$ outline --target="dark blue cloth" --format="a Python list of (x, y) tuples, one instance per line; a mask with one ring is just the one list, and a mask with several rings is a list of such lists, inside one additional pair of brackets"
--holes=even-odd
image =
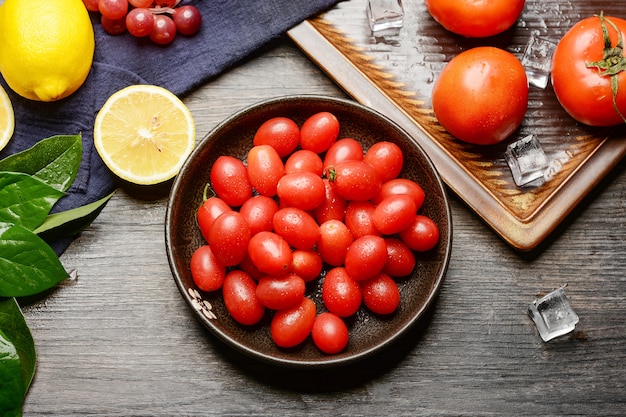
[[(200, 9), (203, 17), (201, 31), (191, 38), (179, 35), (168, 46), (157, 46), (147, 38), (137, 39), (128, 34), (113, 36), (106, 34), (101, 27), (98, 14), (92, 14), (96, 43), (93, 66), (85, 84), (69, 98), (51, 103), (43, 103), (22, 98), (10, 90), (2, 78), (0, 82), (9, 95), (14, 108), (16, 122), (14, 135), (6, 148), (0, 152), (0, 159), (30, 147), (40, 140), (54, 135), (83, 134), (83, 160), (76, 179), (69, 191), (55, 206), (53, 211), (61, 211), (81, 206), (96, 201), (110, 193), (117, 185), (116, 179), (104, 165), (93, 145), (93, 127), (96, 114), (108, 97), (116, 91), (131, 84), (155, 84), (166, 88), (177, 95), (184, 95), (235, 64), (252, 52), (295, 25), (335, 4), (337, 0), (185, 0), (179, 5), (192, 4)], [(63, 239), (50, 243), (57, 253), (62, 253), (72, 240)]]

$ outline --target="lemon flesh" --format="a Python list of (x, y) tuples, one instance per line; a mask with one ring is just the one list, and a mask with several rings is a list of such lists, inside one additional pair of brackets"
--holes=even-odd
[(180, 170), (184, 162), (195, 146), (196, 136), (195, 124), (192, 116), (185, 104), (172, 93), (161, 87), (150, 85), (133, 85), (116, 92), (109, 98), (96, 117), (94, 128), (94, 144), (100, 156), (112, 172), (121, 178), (132, 183), (146, 185), (161, 183), (174, 177)]
[(12, 137), (14, 130), (14, 114), (12, 105), (10, 100), (5, 90), (0, 86), (0, 151), (4, 148)]
[(64, 98), (76, 91), (85, 81), (91, 68), (95, 46), (94, 33), (90, 18), (82, 0), (6, 0), (0, 7), (0, 72), (11, 89), (21, 96), (38, 101), (52, 101)]

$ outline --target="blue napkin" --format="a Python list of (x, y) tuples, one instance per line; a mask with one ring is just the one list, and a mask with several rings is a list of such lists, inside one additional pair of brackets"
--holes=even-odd
[[(179, 5), (192, 4), (201, 10), (203, 20), (200, 32), (191, 37), (179, 35), (167, 46), (154, 45), (148, 38), (137, 39), (128, 34), (113, 36), (106, 34), (101, 27), (98, 13), (91, 14), (97, 43), (92, 69), (84, 85), (70, 97), (53, 103), (43, 103), (22, 98), (10, 90), (1, 76), (0, 82), (9, 95), (14, 108), (16, 122), (14, 135), (7, 147), (0, 152), (0, 159), (30, 147), (40, 140), (54, 135), (83, 134), (83, 160), (76, 179), (69, 191), (55, 206), (53, 211), (63, 211), (97, 201), (117, 188), (117, 180), (103, 163), (93, 145), (93, 127), (96, 114), (111, 94), (124, 87), (134, 84), (153, 84), (162, 86), (177, 95), (184, 95), (235, 64), (257, 49), (305, 19), (323, 11), (339, 1), (337, 0), (185, 0)], [(49, 243), (57, 253), (61, 254), (71, 242), (71, 237)]]

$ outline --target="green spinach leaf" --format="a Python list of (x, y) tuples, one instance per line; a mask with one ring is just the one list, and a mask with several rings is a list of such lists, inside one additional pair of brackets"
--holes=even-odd
[(82, 159), (82, 135), (59, 135), (44, 139), (30, 148), (7, 157), (0, 161), (0, 171), (20, 172), (28, 174), (40, 179), (51, 186), (62, 191), (67, 191), (75, 179)]
[(0, 223), (0, 297), (20, 297), (33, 295), (49, 289), (68, 276), (57, 255), (45, 241), (31, 231), (20, 225), (4, 223)]
[(72, 236), (79, 232), (89, 225), (101, 212), (105, 205), (115, 192), (112, 193), (97, 201), (74, 209), (48, 215), (44, 222), (33, 232), (45, 239), (51, 239)]
[(18, 304), (14, 298), (0, 298), (0, 416), (20, 416), (22, 403), (34, 376), (36, 367), (36, 352), (33, 338)]
[(27, 174), (10, 172), (0, 172), (0, 221), (22, 225), (28, 229), (32, 230), (37, 227), (44, 221), (52, 207), (65, 194), (38, 179)]

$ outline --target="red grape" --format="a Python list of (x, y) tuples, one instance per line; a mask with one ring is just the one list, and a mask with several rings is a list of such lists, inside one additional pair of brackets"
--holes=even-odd
[(99, 10), (102, 16), (110, 20), (116, 20), (124, 18), (128, 12), (129, 5), (127, 0), (99, 0)]
[(173, 20), (169, 17), (165, 15), (161, 14), (154, 15), (154, 26), (152, 31), (149, 36), (152, 41), (158, 44), (163, 45), (168, 44), (173, 41), (176, 34), (176, 26)]
[(177, 0), (156, 0), (153, 2), (157, 5), (156, 6), (173, 8), (174, 7), (176, 6), (177, 2)]
[(153, 2), (153, 0), (128, 0), (130, 4), (134, 7), (139, 8), (148, 8), (152, 6)]
[(126, 17), (126, 26), (128, 30), (133, 36), (140, 37), (148, 36), (152, 32), (155, 25), (154, 15), (146, 8), (136, 8), (131, 10)]
[(199, 30), (202, 20), (202, 16), (199, 10), (195, 7), (191, 5), (185, 5), (174, 9), (173, 18), (176, 25), (177, 31), (184, 35), (193, 35)]
[(117, 19), (110, 19), (104, 16), (101, 16), (101, 24), (103, 28), (108, 34), (113, 35), (120, 35), (126, 32), (126, 27), (125, 18)]
[(87, 10), (91, 12), (99, 12), (99, 0), (83, 0), (83, 2)]

